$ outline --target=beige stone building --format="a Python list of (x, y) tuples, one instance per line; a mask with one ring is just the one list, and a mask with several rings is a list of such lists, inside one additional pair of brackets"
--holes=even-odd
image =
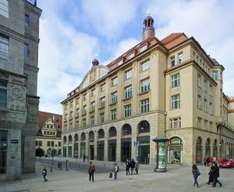
[(84, 78), (80, 85), (70, 92), (62, 103), (64, 108), (62, 132), (63, 142), (63, 155), (72, 158), (86, 158), (99, 161), (124, 161), (131, 158), (137, 159), (141, 163), (154, 164), (156, 160), (155, 154), (156, 150), (153, 138), (163, 136), (169, 138), (168, 149), (168, 162), (173, 163), (191, 164), (193, 162), (201, 163), (205, 157), (212, 156), (234, 158), (234, 129), (230, 125), (234, 126), (234, 117), (232, 108), (234, 109), (233, 101), (226, 97), (223, 92), (223, 75), (224, 67), (208, 55), (198, 42), (192, 37), (188, 37), (183, 33), (173, 33), (161, 40), (156, 37), (152, 17), (147, 17), (144, 21), (143, 38), (141, 42), (106, 65), (101, 65), (97, 59), (92, 60), (92, 67)]
[(62, 154), (62, 141), (61, 136), (62, 120), (62, 116), (58, 114), (43, 112), (40, 111), (38, 114), (39, 124), (39, 129), (37, 134), (35, 146), (36, 148), (35, 150), (36, 156), (58, 156)]

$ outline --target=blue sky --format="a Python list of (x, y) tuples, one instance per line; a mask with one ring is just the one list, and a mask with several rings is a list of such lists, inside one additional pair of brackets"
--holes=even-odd
[(155, 23), (156, 36), (160, 39), (173, 32), (183, 32), (188, 36), (193, 36), (198, 40), (207, 53), (216, 58), (226, 69), (224, 73), (224, 92), (229, 95), (234, 95), (234, 53), (234, 16), (233, 12), (234, 8), (234, 1), (224, 0), (162, 0), (77, 0), (38, 0), (38, 6), (42, 8), (43, 12), (40, 22), (39, 73), (38, 94), (40, 97), (40, 110), (53, 112), (62, 113), (61, 101), (66, 98), (66, 94), (76, 87), (80, 82), (91, 66), (91, 61), (94, 57), (98, 58), (101, 64), (107, 63), (134, 45), (142, 39), (142, 35), (143, 19), (149, 14), (154, 17)]

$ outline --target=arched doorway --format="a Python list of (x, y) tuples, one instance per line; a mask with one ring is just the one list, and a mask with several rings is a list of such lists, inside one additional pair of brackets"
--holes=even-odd
[(80, 151), (80, 159), (81, 157), (84, 161), (87, 157), (86, 156), (86, 134), (83, 132), (81, 135)]
[(182, 139), (178, 137), (172, 137), (169, 142), (169, 163), (175, 164), (179, 164), (182, 163), (182, 158), (183, 144)]
[(217, 141), (215, 138), (213, 145), (213, 156), (217, 158), (218, 156), (218, 152)]
[(211, 145), (210, 138), (207, 138), (205, 146), (205, 158), (212, 156), (211, 155)]
[(94, 160), (94, 133), (95, 132), (91, 131), (89, 133), (89, 155), (88, 159), (90, 160)]
[(117, 132), (115, 127), (111, 127), (110, 129), (109, 127), (109, 133), (108, 148), (108, 160), (111, 161), (116, 161), (116, 140)]
[(36, 156), (40, 157), (44, 156), (44, 150), (39, 147), (39, 148), (36, 149)]
[(74, 150), (73, 152), (74, 154), (73, 153), (74, 158), (78, 158), (78, 153), (79, 155), (78, 151), (79, 145), (78, 140), (79, 142), (78, 134), (75, 134), (74, 137), (74, 148), (73, 146)]
[(104, 140), (105, 134), (103, 129), (99, 129), (98, 131), (98, 135), (97, 150), (97, 160), (103, 161), (104, 159)]
[(136, 151), (136, 157), (139, 162), (140, 163), (144, 164), (148, 164), (149, 163), (150, 153), (150, 125), (148, 121), (144, 120), (140, 122), (137, 127), (137, 134)]
[(65, 135), (63, 138), (63, 156), (66, 157), (67, 157), (67, 138)]
[(196, 163), (198, 164), (202, 164), (203, 160), (202, 153), (203, 149), (202, 151), (202, 138), (200, 137), (198, 137), (196, 143)]
[(121, 137), (122, 135), (121, 142), (121, 161), (125, 162), (127, 159), (131, 159), (131, 132), (132, 134), (131, 126), (128, 124), (124, 124), (122, 128)]

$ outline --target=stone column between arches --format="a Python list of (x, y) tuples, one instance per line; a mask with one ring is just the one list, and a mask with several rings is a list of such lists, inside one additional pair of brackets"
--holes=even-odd
[(116, 143), (117, 147), (116, 152), (116, 161), (119, 162), (121, 161), (121, 129), (117, 129), (117, 134)]

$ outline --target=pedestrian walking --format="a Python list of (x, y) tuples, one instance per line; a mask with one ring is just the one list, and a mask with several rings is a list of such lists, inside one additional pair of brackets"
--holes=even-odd
[(214, 175), (212, 175), (213, 181), (213, 185), (211, 186), (216, 187), (216, 183), (219, 183), (220, 187), (222, 187), (222, 184), (218, 179), (220, 175), (219, 172), (219, 165), (218, 167), (217, 162), (213, 162), (212, 174)]
[(213, 179), (212, 170), (211, 171), (212, 163), (209, 167), (209, 174), (208, 172), (209, 178), (207, 184), (210, 185), (208, 184), (213, 183)]
[(136, 175), (138, 175), (139, 167), (139, 162), (137, 160), (135, 166), (135, 171)]
[(88, 169), (89, 177), (89, 182), (92, 182), (90, 181), (94, 182), (94, 179), (95, 167), (94, 165), (91, 161)]
[(128, 159), (126, 161), (126, 175), (130, 175), (129, 168), (130, 170), (130, 163)]
[(195, 187), (196, 184), (198, 188), (199, 186), (198, 181), (197, 180), (200, 174), (200, 172), (196, 164), (193, 164), (192, 167), (192, 172), (194, 180), (193, 186)]
[(130, 164), (131, 170), (131, 175), (133, 175), (135, 167), (135, 163), (136, 164), (134, 160), (135, 159), (132, 159)]
[(42, 175), (45, 183), (46, 182), (48, 181), (47, 176), (47, 169), (44, 167), (42, 171)]
[(114, 166), (113, 170), (114, 176), (114, 180), (117, 180), (117, 175), (119, 171), (119, 167), (117, 163), (115, 163)]

